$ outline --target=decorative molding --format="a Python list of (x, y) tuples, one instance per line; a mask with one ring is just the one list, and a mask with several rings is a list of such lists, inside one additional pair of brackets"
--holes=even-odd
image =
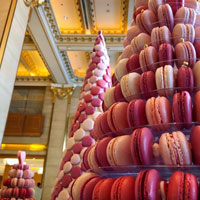
[(52, 102), (55, 103), (57, 97), (60, 99), (67, 99), (68, 103), (69, 102), (71, 101), (71, 97), (75, 88), (73, 86), (69, 87), (63, 87), (65, 86), (61, 87), (57, 87), (53, 86), (51, 88), (52, 94), (53, 92)]
[[(63, 51), (72, 50), (80, 50), (91, 51), (91, 47), (94, 43), (96, 38), (96, 35), (95, 34), (87, 35), (81, 34), (83, 35), (61, 35), (60, 41), (57, 41), (56, 44), (59, 49), (59, 50)], [(125, 35), (120, 34), (118, 35), (104, 35), (105, 41), (106, 41), (106, 45), (108, 50), (123, 51), (123, 42)]]
[[(44, 18), (40, 20), (45, 20), (49, 29), (48, 31), (52, 36), (58, 49), (58, 51), (66, 69), (70, 80), (73, 83), (81, 83), (83, 82), (83, 78), (75, 75), (67, 54), (66, 51), (73, 50), (79, 50), (92, 51), (91, 46), (94, 42), (96, 38), (96, 34), (75, 34), (77, 35), (71, 34), (61, 34), (51, 5), (50, 0), (45, 0), (43, 4), (40, 7), (36, 8), (39, 12), (38, 13), (42, 12), (43, 13), (39, 14), (44, 16)], [(105, 35), (104, 36), (108, 50), (121, 51), (123, 50), (122, 44), (125, 36), (124, 33), (126, 31), (127, 25), (128, 3), (130, 2), (127, 0), (121, 0), (123, 5), (123, 14), (122, 12), (123, 19), (123, 34)], [(30, 43), (31, 45), (31, 39), (28, 37), (25, 38), (25, 43), (27, 43), (30, 45), (26, 47), (30, 47), (31, 49)], [(75, 0), (78, 4), (77, 6), (79, 7), (81, 6), (80, 2), (81, 1)], [(42, 54), (39, 50), (39, 52), (46, 66), (46, 62), (43, 58)], [(35, 44), (38, 50), (39, 49), (36, 43)]]
[(48, 21), (49, 28), (55, 40), (58, 39), (59, 39), (60, 35), (61, 34), (57, 24), (55, 16), (51, 5), (50, 0), (45, 0), (41, 7), (40, 7), (42, 10), (46, 18), (47, 23)]
[(28, 7), (37, 7), (42, 5), (44, 1), (45, 0), (24, 0), (24, 4)]
[(76, 83), (76, 82), (79, 83), (83, 82), (84, 78), (83, 77), (79, 77), (75, 75), (73, 69), (69, 60), (69, 58), (66, 51), (60, 51), (61, 56), (67, 70), (68, 74), (69, 75), (71, 80)]
[[(122, 11), (121, 16), (122, 20), (121, 18), (121, 24), (122, 24), (120, 28), (120, 29), (113, 30), (105, 29), (102, 30), (104, 34), (125, 34), (127, 30), (127, 24), (128, 10), (128, 6), (129, 0), (121, 0)], [(93, 0), (90, 0), (88, 3), (90, 16), (91, 20), (90, 19), (91, 23), (91, 32), (92, 34), (96, 34), (99, 31), (97, 26), (96, 25), (95, 9), (94, 5)]]
[(15, 86), (50, 86), (52, 82), (52, 78), (50, 76), (48, 77), (43, 77), (27, 76), (17, 76), (16, 79)]

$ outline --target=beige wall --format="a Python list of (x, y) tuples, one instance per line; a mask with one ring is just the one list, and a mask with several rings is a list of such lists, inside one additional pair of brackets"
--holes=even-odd
[(42, 199), (45, 200), (50, 199), (51, 191), (55, 181), (60, 163), (59, 161), (62, 155), (63, 149), (63, 145), (65, 137), (66, 129), (67, 108), (68, 104), (66, 99), (62, 100), (58, 98), (57, 98), (55, 103), (54, 105), (52, 123), (50, 134), (48, 149), (47, 153), (46, 160), (43, 177), (43, 190)]
[(4, 54), (0, 70), (0, 98), (1, 96), (0, 103), (0, 142), (2, 142), (2, 139), (5, 127), (7, 117), (10, 103), (16, 75), (17, 70), (20, 56), (24, 38), (28, 19), (29, 11), (30, 8), (26, 7), (23, 0), (18, 0), (17, 3), (13, 19)]
[(52, 93), (50, 89), (50, 87), (47, 87), (45, 92), (43, 108), (42, 113), (45, 117), (43, 132), (41, 136), (39, 137), (15, 137), (5, 136), (3, 139), (3, 143), (13, 143), (30, 144), (32, 143), (37, 144), (43, 144), (47, 145), (48, 141), (48, 137), (50, 125), (50, 121), (52, 109)]

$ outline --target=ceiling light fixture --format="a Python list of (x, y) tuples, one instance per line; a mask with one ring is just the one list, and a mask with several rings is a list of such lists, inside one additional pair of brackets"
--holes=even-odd
[(67, 20), (69, 18), (66, 16), (64, 16), (64, 20)]

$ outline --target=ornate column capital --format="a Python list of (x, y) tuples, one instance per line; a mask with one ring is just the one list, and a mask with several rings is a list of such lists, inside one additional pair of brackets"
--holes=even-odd
[(67, 99), (68, 103), (69, 103), (71, 99), (71, 95), (72, 95), (75, 88), (73, 86), (71, 87), (57, 87), (53, 86), (52, 85), (51, 90), (53, 94), (53, 97), (52, 102), (55, 103), (57, 97), (60, 99)]
[(43, 4), (45, 0), (23, 0), (26, 6), (29, 7), (35, 7), (39, 6)]

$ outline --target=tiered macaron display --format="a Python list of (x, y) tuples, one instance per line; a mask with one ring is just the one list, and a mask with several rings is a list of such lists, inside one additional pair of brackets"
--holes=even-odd
[(174, 172), (169, 179), (168, 183), (164, 180), (163, 180), (159, 172), (154, 169), (150, 170), (143, 170), (136, 176), (127, 176), (104, 178), (99, 177), (97, 174), (91, 173), (87, 173), (77, 179), (76, 180), (71, 190), (72, 194), (73, 200), (90, 200), (88, 199), (97, 200), (141, 200), (145, 199), (164, 200), (181, 200), (191, 199), (190, 200), (198, 199), (199, 192), (197, 179), (194, 175), (190, 173), (179, 171)]
[(32, 179), (33, 175), (33, 172), (28, 168), (30, 168), (29, 165), (23, 163), (26, 157), (26, 153), (22, 151), (19, 151), (18, 154), (19, 164), (15, 164), (11, 170), (9, 172), (9, 177), (4, 180), (3, 181), (3, 187), (0, 192), (0, 200), (23, 200), (21, 199), (30, 200), (34, 200), (33, 195), (34, 197), (35, 192), (33, 188), (33, 187), (35, 183), (34, 179)]
[(66, 145), (66, 150), (64, 151), (60, 167), (52, 194), (52, 199), (63, 200), (68, 199), (70, 195), (69, 187), (73, 184), (73, 181), (81, 175), (86, 169), (82, 161), (84, 152), (92, 145), (95, 143), (94, 133), (93, 129), (95, 120), (102, 111), (102, 105), (105, 91), (111, 87), (111, 82), (109, 62), (109, 56), (108, 58), (106, 47), (103, 36), (100, 30), (95, 41), (93, 51), (91, 55), (91, 59), (89, 63), (81, 93), (77, 111), (76, 111), (69, 135)]
[[(166, 199), (170, 200), (189, 199), (199, 199), (198, 187), (200, 155), (200, 139), (199, 113), (200, 79), (199, 73), (200, 67), (200, 31), (200, 4), (195, 0), (135, 0), (135, 11), (133, 15), (133, 21), (123, 42), (125, 48), (118, 60), (112, 80), (113, 86), (106, 91), (104, 98), (104, 112), (97, 117), (94, 126), (94, 134), (98, 142), (85, 151), (83, 157), (84, 166), (88, 169), (98, 173), (104, 177), (106, 176), (116, 178), (122, 176), (116, 180), (112, 178), (104, 179), (90, 173), (79, 177), (70, 188), (73, 199), (77, 200), (82, 199), (152, 199)], [(147, 171), (142, 169), (152, 169)], [(134, 176), (126, 179), (130, 175)]]

